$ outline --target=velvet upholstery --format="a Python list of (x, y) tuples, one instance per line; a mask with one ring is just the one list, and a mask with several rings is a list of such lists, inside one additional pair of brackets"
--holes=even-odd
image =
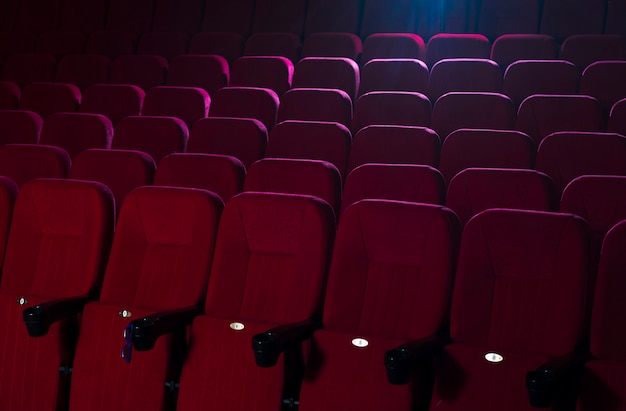
[(101, 148), (106, 149), (110, 148), (114, 130), (111, 121), (103, 115), (98, 114), (78, 113), (56, 113), (45, 119), (42, 129), (40, 139), (40, 144), (54, 145), (62, 148), (67, 151), (72, 158), (82, 151), (89, 148)]
[(415, 126), (430, 127), (432, 111), (431, 104), (427, 97), (423, 93), (396, 91), (373, 91), (360, 96), (355, 103), (354, 108), (353, 120), (351, 128), (354, 134), (363, 128), (369, 125), (392, 125)]
[(336, 89), (312, 88), (295, 88), (282, 95), (277, 114), (277, 123), (289, 120), (335, 122), (350, 128), (352, 121), (352, 112), (353, 106), (351, 98), (346, 92)]
[(68, 174), (71, 161), (70, 157), (66, 151), (59, 147), (40, 144), (7, 144), (0, 147), (0, 175), (8, 177), (14, 181), (19, 187), (32, 180), (42, 178), (66, 178)]
[(177, 152), (185, 152), (187, 144), (189, 133), (187, 126), (180, 118), (173, 117), (147, 116), (130, 116), (123, 119), (117, 124), (111, 148), (118, 149), (143, 151), (151, 156), (156, 163), (169, 154)]
[(275, 92), (269, 89), (253, 87), (224, 87), (214, 93), (212, 97), (212, 102), (208, 117), (222, 117), (251, 118), (259, 120), (265, 127), (267, 131), (271, 130), (276, 121), (276, 115), (280, 101)]
[(166, 116), (179, 118), (184, 121), (189, 129), (197, 120), (207, 117), (211, 101), (210, 97), (206, 90), (198, 87), (166, 86), (158, 86), (150, 89), (146, 94), (142, 108), (141, 116)]

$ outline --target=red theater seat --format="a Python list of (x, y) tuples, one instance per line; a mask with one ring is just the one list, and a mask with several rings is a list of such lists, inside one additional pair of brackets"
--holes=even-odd
[(296, 34), (289, 32), (269, 32), (267, 33), (256, 33), (251, 35), (245, 42), (243, 53), (244, 56), (277, 56), (284, 57), (290, 60), (295, 64), (300, 59), (301, 43), (300, 39)]
[(67, 55), (78, 54), (83, 53), (85, 45), (85, 34), (79, 32), (58, 30), (51, 30), (40, 33), (35, 44), (35, 52), (49, 54), (54, 56), (59, 59)]
[(135, 52), (138, 36), (134, 32), (110, 30), (101, 30), (89, 33), (86, 46), (85, 47), (85, 52), (91, 54), (100, 54), (109, 57), (113, 62), (118, 56), (132, 54)]
[(557, 45), (555, 39), (550, 36), (542, 34), (504, 34), (495, 39), (492, 45), (491, 54), (491, 58), (505, 71), (509, 65), (519, 60), (554, 60), (558, 58)]
[(258, 120), (265, 126), (266, 130), (271, 130), (276, 122), (277, 111), (280, 103), (279, 98), (276, 93), (269, 89), (252, 87), (224, 87), (213, 94), (211, 106), (208, 117), (221, 117), (250, 118)]
[(186, 53), (189, 40), (187, 34), (179, 32), (169, 32), (153, 31), (142, 34), (137, 45), (136, 53), (142, 55), (151, 55), (160, 56), (169, 61), (178, 56)]
[(0, 81), (0, 109), (5, 110), (14, 110), (18, 109), (19, 104), (19, 100), (21, 96), (21, 91), (19, 86), (15, 83), (11, 81)]
[(129, 84), (139, 86), (146, 92), (153, 87), (165, 84), (168, 67), (168, 63), (166, 59), (160, 56), (154, 55), (120, 55), (114, 62), (112, 69), (110, 82), (113, 84)]
[(0, 145), (15, 143), (28, 144), (38, 144), (43, 121), (39, 115), (33, 112), (24, 110), (0, 110)]
[(626, 136), (626, 98), (615, 103), (611, 109), (607, 129), (608, 131), (618, 133)]
[(561, 47), (560, 58), (574, 63), (581, 71), (591, 64), (597, 61), (614, 60), (626, 60), (626, 43), (623, 37), (618, 35), (604, 34), (580, 34), (573, 35), (565, 39)]
[(243, 54), (244, 39), (242, 35), (238, 33), (228, 32), (201, 32), (194, 35), (191, 39), (189, 44), (188, 53), (197, 55), (204, 54), (217, 55), (226, 59), (230, 65)]
[(56, 81), (62, 83), (68, 83), (76, 85), (80, 90), (84, 90), (91, 85), (95, 84), (108, 83), (112, 66), (110, 58), (97, 54), (73, 54), (64, 56), (59, 62), (56, 73)]
[(366, 37), (363, 44), (363, 53), (361, 59), (362, 63), (365, 64), (374, 59), (400, 58), (424, 60), (426, 53), (426, 48), (423, 39), (416, 34), (410, 33), (373, 33)]
[(7, 57), (3, 64), (2, 80), (11, 81), (17, 84), (22, 88), (31, 83), (36, 82), (54, 82), (57, 63), (57, 59), (52, 54), (36, 53), (14, 53)]
[(231, 67), (231, 76), (229, 85), (235, 87), (251, 87), (266, 88), (273, 91), (280, 97), (292, 87), (292, 81), (294, 70), (293, 63), (288, 59), (284, 57), (274, 56), (243, 56), (234, 61)]
[(107, 149), (111, 147), (111, 141), (113, 137), (113, 125), (107, 117), (98, 114), (76, 113), (56, 113), (44, 120), (39, 143), (56, 146), (63, 148), (72, 158), (82, 151), (89, 148), (98, 148)]
[(455, 58), (453, 59), (443, 59), (434, 64), (430, 71), (427, 96), (434, 102), (445, 93), (453, 91), (458, 92), (500, 92), (502, 84), (502, 72), (497, 63), (487, 59), (467, 59)]
[(115, 128), (115, 133), (111, 147), (112, 149), (135, 150), (142, 151), (150, 155), (157, 164), (164, 157), (172, 153), (181, 152), (185, 153), (189, 134), (188, 128), (182, 120), (175, 117), (149, 116), (130, 116), (121, 120)]
[(180, 55), (176, 57), (170, 62), (169, 67), (166, 84), (169, 86), (196, 87), (202, 88), (207, 91), (210, 95), (220, 88), (227, 86), (229, 82), (230, 72), (228, 61), (224, 57), (217, 55), (211, 55), (191, 54), (189, 55)]
[(167, 86), (157, 86), (152, 88), (146, 93), (141, 112), (141, 116), (166, 116), (179, 118), (184, 121), (189, 128), (198, 120), (207, 117), (211, 100), (208, 93), (204, 89), (197, 87)]
[(609, 112), (612, 106), (619, 100), (626, 97), (626, 85), (623, 80), (626, 75), (626, 61), (600, 61), (590, 64), (583, 72), (580, 85), (580, 93), (594, 97), (600, 101), (606, 111)]
[(20, 100), (19, 108), (22, 110), (27, 110), (35, 112), (41, 116), (44, 120), (53, 114), (63, 112), (77, 112), (81, 101), (81, 93), (79, 88), (73, 84), (55, 83), (32, 83), (23, 88)]
[(352, 101), (350, 97), (346, 92), (337, 89), (297, 88), (289, 91), (282, 96), (277, 114), (277, 122), (282, 122), (288, 120), (337, 122), (349, 128), (352, 122)]
[(319, 88), (338, 89), (347, 93), (353, 101), (355, 101), (359, 87), (360, 80), (359, 67), (355, 61), (347, 58), (313, 57), (308, 57), (300, 60), (295, 66), (293, 78), (293, 88)]
[(424, 94), (415, 92), (387, 91), (373, 91), (360, 96), (355, 103), (352, 126), (353, 133), (356, 133), (363, 128), (370, 125), (392, 125), (415, 126), (430, 127), (431, 123), (431, 103)]
[(429, 67), (433, 67), (435, 63), (443, 59), (458, 58), (467, 58), (488, 59), (490, 56), (491, 46), (488, 39), (484, 36), (479, 34), (459, 34), (439, 33), (430, 38), (426, 46), (426, 56), (425, 61)]
[(255, 0), (237, 0), (226, 2), (219, 0), (206, 0), (204, 10), (201, 32), (231, 32), (243, 37), (247, 37), (251, 30), (252, 21), (254, 14)]
[(374, 91), (402, 91), (426, 93), (428, 84), (429, 71), (427, 66), (421, 60), (415, 59), (374, 59), (367, 62), (361, 70), (361, 77), (359, 95)]
[(114, 127), (119, 121), (128, 116), (136, 116), (140, 115), (146, 93), (140, 87), (126, 84), (94, 84), (86, 89), (83, 93), (79, 112), (86, 113), (103, 114), (113, 123)]
[(155, 2), (152, 26), (152, 31), (169, 32), (180, 32), (192, 35), (200, 31), (201, 23), (205, 5), (203, 0), (194, 0), (182, 2), (175, 0), (156, 0)]
[(20, 187), (32, 180), (43, 178), (66, 178), (70, 167), (71, 160), (66, 151), (59, 147), (36, 144), (7, 144), (0, 147), (0, 175), (8, 177), (12, 180)]
[[(301, 53), (302, 58), (311, 57), (338, 57), (349, 58), (357, 62), (359, 61), (363, 50), (363, 45), (361, 39), (355, 33), (337, 32), (315, 32), (306, 36), (303, 43)], [(334, 7), (336, 3), (332, 2)], [(310, 6), (313, 3), (309, 2)]]

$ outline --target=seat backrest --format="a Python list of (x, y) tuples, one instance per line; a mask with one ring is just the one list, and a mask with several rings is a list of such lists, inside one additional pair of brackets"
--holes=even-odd
[(144, 55), (150, 55), (159, 56), (169, 61), (178, 56), (186, 53), (189, 40), (187, 33), (175, 32), (164, 32), (150, 31), (142, 34), (139, 39), (136, 50), (137, 54)]
[(226, 203), (233, 196), (243, 191), (244, 180), (246, 175), (246, 169), (243, 163), (234, 157), (225, 155), (198, 153), (174, 153), (165, 157), (159, 162), (154, 179), (154, 185), (161, 186), (186, 187), (208, 190), (214, 192)]
[(282, 122), (288, 120), (315, 121), (337, 122), (349, 128), (352, 122), (352, 111), (353, 106), (351, 98), (346, 92), (336, 89), (308, 88), (295, 88), (290, 90), (281, 97), (280, 105), (277, 114), (277, 122)]
[(110, 30), (101, 30), (99, 31), (94, 31), (89, 33), (85, 49), (85, 53), (104, 55), (114, 61), (118, 56), (132, 54), (135, 52), (138, 36), (134, 32)]
[(603, 32), (605, 9), (605, 5), (603, 1), (587, 0), (572, 2), (565, 0), (544, 0), (541, 16), (540, 32), (551, 35), (561, 42), (569, 36), (577, 34), (599, 34)]
[(94, 84), (86, 89), (83, 93), (80, 108), (80, 113), (89, 113), (105, 115), (111, 121), (114, 126), (125, 117), (130, 116), (136, 116), (140, 115), (146, 93), (140, 87), (127, 84)]
[(232, 156), (238, 159), (247, 167), (260, 158), (264, 157), (268, 138), (267, 128), (258, 120), (247, 118), (210, 117), (196, 122), (190, 130), (187, 152), (217, 154)]
[(309, 0), (308, 3), (305, 23), (304, 34), (305, 38), (315, 33), (344, 33), (357, 34), (360, 23), (361, 9), (361, 2), (358, 0), (346, 0), (341, 2), (337, 2), (332, 0)]
[(129, 192), (138, 187), (152, 184), (156, 167), (153, 159), (145, 153), (138, 151), (102, 149), (86, 149), (73, 158), (68, 177), (72, 179), (94, 181), (99, 182), (107, 186), (111, 191), (115, 200), (116, 210), (119, 211), (124, 199)]
[(354, 136), (350, 155), (349, 172), (362, 164), (371, 163), (400, 164), (420, 164), (436, 167), (439, 163), (441, 142), (437, 134), (429, 128), (414, 126), (372, 125), (359, 130)]
[(363, 45), (361, 39), (355, 33), (341, 32), (314, 32), (305, 37), (302, 45), (301, 58), (312, 57), (336, 57), (349, 58), (357, 62), (359, 61), (363, 50)]
[(359, 92), (360, 95), (373, 91), (404, 91), (426, 93), (428, 84), (429, 73), (428, 68), (423, 61), (416, 59), (372, 59), (366, 63), (361, 70), (361, 78)]
[(465, 169), (473, 167), (490, 168), (506, 168), (529, 169), (533, 168), (536, 154), (536, 148), (529, 136), (521, 132), (509, 130), (469, 129), (460, 129), (451, 133), (443, 143), (441, 150), (440, 170), (448, 182), (459, 172)]
[(251, 30), (255, 1), (253, 0), (238, 0), (226, 2), (219, 0), (206, 0), (203, 17), (201, 31), (204, 32), (233, 32), (243, 37), (247, 37)]
[(540, 0), (517, 0), (502, 2), (495, 0), (483, 0), (480, 4), (480, 12), (478, 18), (478, 32), (483, 34), (492, 40), (507, 33), (536, 33), (539, 27), (540, 9)]
[(141, 116), (164, 116), (175, 117), (183, 120), (189, 128), (198, 120), (207, 117), (211, 101), (210, 97), (206, 90), (198, 87), (166, 86), (157, 86), (152, 88), (146, 93), (141, 112)]
[(270, 133), (265, 158), (286, 158), (320, 160), (326, 161), (334, 165), (339, 171), (343, 179), (347, 172), (348, 158), (352, 141), (351, 134), (346, 127), (338, 123), (303, 121), (293, 121), (289, 120), (278, 124)]
[(142, 151), (150, 155), (157, 164), (164, 157), (169, 154), (179, 152), (185, 152), (189, 135), (188, 128), (184, 122), (176, 117), (136, 116), (130, 116), (121, 120), (117, 125), (115, 129), (115, 134), (111, 146), (112, 149), (135, 150)]
[(182, 32), (190, 35), (200, 31), (204, 8), (204, 0), (199, 0), (187, 1), (182, 3), (175, 0), (157, 0), (155, 2), (152, 26), (152, 31), (169, 32)]
[(18, 2), (14, 25), (14, 29), (21, 31), (44, 32), (42, 31), (57, 29), (61, 10), (61, 0), (54, 0), (42, 3), (36, 0), (25, 0)]
[(67, 152), (60, 147), (37, 144), (7, 144), (0, 147), (0, 175), (5, 176), (11, 179), (20, 187), (31, 180), (43, 178), (66, 178), (70, 167), (71, 159)]
[(231, 76), (229, 85), (236, 87), (253, 87), (266, 88), (274, 91), (279, 97), (291, 88), (294, 71), (293, 63), (288, 58), (277, 56), (243, 56), (234, 61), (231, 67)]
[(244, 186), (244, 191), (270, 192), (309, 195), (317, 197), (327, 202), (333, 209), (338, 217), (341, 198), (342, 179), (338, 169), (332, 164), (326, 161), (303, 159), (271, 158), (266, 158), (253, 163), (248, 169)]
[(44, 120), (39, 143), (43, 144), (57, 146), (63, 148), (72, 158), (82, 151), (89, 148), (99, 148), (106, 149), (110, 148), (114, 130), (111, 121), (103, 115), (98, 114), (78, 113), (56, 113)]
[(303, 32), (307, 5), (305, 0), (256, 0), (256, 5), (253, 18), (252, 27), (253, 33), (264, 32), (289, 32), (301, 37)]
[(610, 60), (626, 60), (626, 44), (622, 36), (610, 34), (579, 34), (570, 36), (565, 39), (561, 47), (560, 58), (574, 63), (581, 71), (591, 64), (597, 61)]
[(67, 55), (78, 54), (83, 53), (86, 39), (85, 34), (79, 32), (58, 30), (54, 29), (40, 33), (35, 44), (35, 52), (40, 53), (46, 53), (54, 56), (59, 59)]
[(489, 40), (483, 35), (479, 34), (461, 34), (439, 33), (430, 38), (426, 46), (426, 56), (425, 61), (429, 67), (433, 67), (435, 63), (443, 59), (456, 58), (468, 58), (487, 59), (490, 57), (491, 47)]
[(153, 87), (165, 84), (168, 67), (168, 62), (164, 57), (155, 55), (121, 55), (114, 61), (112, 69), (110, 82), (113, 84), (129, 84), (141, 87), (144, 91), (148, 91)]
[(2, 80), (15, 82), (22, 88), (27, 85), (34, 82), (54, 82), (57, 60), (52, 54), (38, 53), (32, 53), (15, 53), (10, 55), (3, 63)]
[(504, 34), (495, 39), (492, 45), (491, 54), (491, 58), (505, 71), (511, 63), (520, 60), (554, 60), (558, 58), (557, 45), (555, 39), (549, 35), (539, 34)]
[(511, 98), (517, 107), (526, 97), (535, 94), (577, 94), (580, 81), (580, 70), (572, 63), (562, 60), (522, 60), (510, 64), (504, 73), (502, 92)]
[(151, 30), (152, 24), (152, 19), (154, 8), (154, 0), (140, 0), (129, 2), (122, 0), (109, 0), (108, 13), (105, 29), (110, 30), (117, 30), (138, 33), (142, 33)]
[(375, 91), (364, 94), (358, 98), (355, 104), (353, 117), (352, 128), (354, 135), (361, 129), (369, 125), (392, 125), (415, 126), (430, 127), (432, 111), (430, 102), (424, 94), (413, 92), (385, 91)]
[(599, 100), (607, 112), (611, 109), (612, 105), (619, 100), (626, 97), (626, 86), (622, 80), (626, 75), (626, 61), (600, 61), (590, 64), (583, 72), (580, 85), (580, 93), (594, 97)]
[(18, 186), (10, 177), (0, 176), (0, 264), (4, 262), (7, 241), (9, 233), (15, 200), (18, 193)]
[(272, 32), (262, 33), (258, 32), (253, 34), (246, 40), (243, 51), (243, 56), (278, 56), (287, 58), (294, 64), (299, 60), (302, 45), (299, 36), (290, 32)]
[(373, 33), (366, 37), (363, 44), (363, 53), (361, 59), (362, 65), (374, 59), (400, 58), (425, 60), (426, 49), (424, 41), (419, 35), (411, 33)]
[(108, 83), (109, 81), (112, 64), (111, 59), (107, 56), (96, 54), (74, 54), (64, 56), (59, 62), (56, 73), (56, 81), (62, 83), (68, 83), (76, 85), (80, 90), (84, 90), (92, 84)]
[(485, 210), (493, 208), (504, 208), (530, 210), (553, 212), (558, 210), (558, 199), (551, 180), (546, 174), (531, 169), (475, 168), (469, 168), (459, 172), (449, 181), (446, 200), (446, 206), (455, 211), (463, 226), (475, 215)]
[(382, 199), (443, 205), (445, 197), (445, 182), (440, 172), (432, 166), (412, 164), (398, 164), (369, 163), (358, 166), (348, 174), (345, 182), (341, 206), (342, 212), (349, 206), (363, 199)]
[(19, 86), (15, 83), (11, 81), (4, 81), (0, 80), (0, 110), (17, 110), (19, 105), (19, 101), (21, 94), (21, 90)]
[(44, 120), (55, 113), (64, 112), (77, 112), (81, 101), (81, 93), (79, 88), (73, 84), (55, 83), (32, 83), (23, 88), (20, 100), (19, 108), (22, 110), (27, 110), (35, 112), (41, 116)]
[(593, 97), (581, 95), (553, 95), (535, 94), (524, 99), (518, 109), (516, 124), (516, 129), (528, 134), (538, 146), (542, 139), (553, 132), (564, 131), (584, 131), (595, 132), (604, 131), (606, 122), (606, 116), (600, 103)]
[(217, 55), (199, 55), (188, 54), (177, 56), (170, 62), (167, 79), (167, 86), (199, 87), (207, 91), (210, 95), (220, 88), (229, 85), (230, 71), (228, 62), (224, 57)]
[(81, 296), (96, 292), (100, 286), (113, 232), (114, 218), (114, 208), (112, 195), (106, 187), (98, 183), (70, 180), (46, 179), (29, 182), (21, 187), (15, 204), (0, 287), (3, 293), (36, 296), (51, 299), (74, 296)]
[(568, 132), (556, 132), (546, 137), (539, 146), (536, 161), (536, 169), (547, 174), (553, 179), (557, 192), (561, 193), (567, 184), (575, 178), (584, 175), (594, 174), (603, 175), (626, 175), (626, 137), (612, 133)]
[(193, 55), (217, 55), (226, 59), (230, 65), (238, 58), (242, 56), (244, 44), (244, 39), (241, 34), (233, 32), (201, 32), (194, 35), (191, 39), (189, 45), (188, 52)]
[(434, 104), (432, 115), (432, 127), (439, 135), (443, 141), (454, 131), (462, 128), (508, 130), (514, 129), (516, 117), (516, 109), (512, 100), (504, 94), (481, 92), (449, 92), (440, 97)]
[(616, 223), (626, 219), (626, 176), (594, 175), (583, 175), (574, 179), (564, 188), (559, 212), (575, 214), (585, 219), (589, 224), (592, 231), (595, 249), (599, 253), (605, 235)]
[(43, 123), (41, 116), (34, 112), (23, 110), (0, 110), (0, 129), (3, 131), (0, 134), (0, 145), (15, 143), (24, 144), (36, 144), (39, 142), (40, 134)]
[(356, 98), (357, 92), (359, 88), (360, 78), (359, 68), (357, 64), (354, 60), (348, 58), (334, 57), (308, 57), (300, 60), (295, 66), (292, 84), (293, 88), (321, 88), (338, 89), (346, 92), (354, 102)]
[(225, 87), (215, 92), (212, 98), (212, 102), (208, 117), (222, 117), (251, 118), (259, 120), (269, 132), (276, 122), (276, 116), (279, 105), (279, 98), (276, 93), (269, 89), (250, 87)]
[(433, 103), (442, 95), (448, 92), (454, 91), (461, 92), (500, 92), (502, 83), (502, 72), (498, 64), (488, 59), (469, 59), (456, 58), (452, 59), (443, 59), (434, 64), (430, 71), (427, 95)]
[(626, 136), (626, 97), (616, 102), (612, 107), (609, 116), (607, 131), (621, 134)]
[(63, 30), (75, 31), (85, 33), (103, 29), (105, 24), (107, 8), (109, 2), (105, 0), (100, 0), (85, 2), (78, 0), (63, 0), (59, 26)]

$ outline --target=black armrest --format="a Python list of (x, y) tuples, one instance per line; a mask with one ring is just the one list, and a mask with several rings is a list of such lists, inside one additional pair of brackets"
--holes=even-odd
[(408, 383), (412, 372), (417, 362), (424, 359), (433, 357), (439, 351), (449, 342), (449, 338), (445, 338), (436, 336), (431, 336), (408, 342), (394, 349), (385, 352), (384, 362), (389, 383), (395, 385), (402, 385)]
[(534, 370), (527, 373), (526, 378), (526, 385), (531, 406), (535, 408), (546, 408), (552, 405), (556, 393), (571, 376), (578, 373), (588, 358), (588, 354), (571, 353), (563, 356), (553, 358)]
[(147, 351), (153, 348), (156, 341), (161, 335), (170, 333), (190, 324), (196, 316), (200, 315), (203, 311), (201, 307), (194, 306), (181, 309), (171, 310), (153, 314), (133, 321), (129, 325), (132, 329), (132, 342), (135, 349), (139, 351)]
[(314, 331), (322, 327), (322, 323), (318, 321), (309, 320), (301, 322), (279, 326), (260, 334), (255, 335), (252, 340), (252, 348), (254, 352), (257, 365), (261, 367), (271, 367), (276, 365), (280, 353), (290, 347), (303, 342), (311, 337)]
[(23, 312), (23, 319), (26, 325), (28, 332), (31, 337), (38, 337), (45, 336), (48, 332), (50, 327), (53, 323), (64, 319), (68, 319), (82, 312), (84, 305), (97, 299), (92, 296), (80, 296), (49, 301), (27, 308)]

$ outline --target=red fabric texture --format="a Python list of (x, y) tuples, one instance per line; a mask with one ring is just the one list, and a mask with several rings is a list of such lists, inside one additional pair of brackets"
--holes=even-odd
[(123, 119), (117, 124), (111, 148), (115, 149), (132, 150), (142, 151), (150, 155), (157, 164), (165, 156), (173, 153), (186, 151), (189, 132), (187, 127), (184, 121), (176, 117), (151, 116), (143, 115), (141, 116), (130, 116)]
[(230, 74), (228, 62), (225, 58), (220, 55), (193, 55), (188, 54), (176, 56), (170, 63), (167, 79), (167, 86), (198, 87), (204, 89), (210, 95), (220, 88), (228, 85)]
[(363, 53), (361, 61), (365, 64), (374, 59), (402, 58), (424, 60), (426, 49), (424, 41), (418, 34), (400, 32), (394, 33), (384, 33), (373, 33), (366, 37), (363, 46)]
[(463, 170), (471, 167), (492, 168), (508, 168), (531, 169), (534, 165), (536, 150), (532, 140), (525, 133), (509, 130), (473, 129), (460, 129), (451, 133), (444, 141), (441, 150), (441, 159), (439, 168), (448, 182), (458, 173)]
[(626, 61), (599, 61), (591, 64), (582, 72), (582, 77), (580, 83), (580, 94), (588, 95), (597, 98), (608, 113), (613, 104), (626, 96), (626, 86), (622, 80), (626, 74)]
[(224, 87), (214, 93), (211, 106), (209, 113), (209, 117), (224, 117), (251, 118), (259, 120), (264, 125), (267, 130), (271, 130), (276, 121), (276, 115), (279, 104), (279, 97), (271, 90), (262, 88), (250, 87)]
[(3, 64), (2, 79), (6, 81), (11, 81), (16, 83), (22, 88), (31, 83), (36, 82), (53, 82), (57, 63), (57, 59), (53, 55), (44, 53), (22, 52), (20, 53), (14, 53), (7, 57)]
[(492, 45), (491, 57), (504, 71), (512, 63), (518, 60), (553, 60), (558, 57), (556, 41), (553, 37), (543, 34), (503, 34), (495, 39)]
[(187, 152), (229, 155), (238, 159), (247, 167), (255, 161), (264, 157), (268, 136), (266, 127), (258, 120), (246, 118), (220, 118), (215, 117), (198, 120), (190, 130), (189, 142)]
[(591, 64), (597, 61), (610, 60), (624, 60), (626, 57), (626, 45), (623, 38), (619, 35), (605, 34), (575, 34), (565, 39), (561, 47), (560, 58), (572, 62), (582, 70)]
[(32, 111), (20, 110), (0, 110), (0, 125), (2, 128), (1, 140), (0, 141), (2, 145), (14, 143), (25, 144), (37, 144), (39, 141), (40, 134), (43, 123), (42, 117)]
[(282, 96), (280, 105), (277, 115), (277, 122), (281, 122), (289, 120), (316, 121), (337, 122), (349, 128), (352, 122), (352, 102), (349, 95), (342, 90), (317, 88), (312, 89), (306, 88), (304, 89), (293, 89), (289, 91)]
[(352, 130), (354, 134), (363, 128), (369, 125), (393, 125), (416, 126), (430, 127), (431, 121), (431, 104), (427, 97), (423, 94), (415, 92), (374, 91), (365, 94), (359, 97), (354, 106), (354, 110), (352, 126)]
[(11, 81), (0, 81), (0, 110), (17, 110), (19, 103), (19, 99), (21, 95), (21, 91), (19, 86), (15, 83)]
[(426, 93), (428, 83), (429, 69), (423, 61), (413, 58), (395, 58), (393, 59), (373, 59), (367, 62), (361, 69), (361, 80), (359, 94), (360, 95), (373, 91), (409, 91), (413, 92)]
[[(307, 35), (304, 40), (302, 48), (302, 58), (311, 57), (340, 57), (349, 58), (355, 61), (359, 61), (363, 48), (361, 40), (354, 32), (336, 32), (317, 32)], [(327, 3), (332, 6), (334, 11), (338, 6), (335, 2), (329, 1)], [(316, 5), (310, 1), (308, 7), (315, 7)], [(341, 2), (342, 6), (349, 2)], [(336, 21), (339, 24), (344, 21)], [(359, 1), (353, 1), (354, 4)], [(311, 17), (311, 13), (307, 16)]]
[(605, 175), (626, 175), (626, 137), (611, 133), (557, 132), (548, 136), (543, 140), (538, 149), (536, 165), (536, 169), (547, 174), (553, 179), (556, 189), (560, 193), (570, 181), (579, 176), (592, 174)]
[(105, 83), (109, 82), (112, 61), (108, 57), (96, 54), (73, 54), (63, 57), (59, 62), (56, 73), (56, 81), (62, 83), (69, 83), (78, 86), (80, 90), (84, 90), (92, 84)]
[(429, 67), (433, 67), (435, 63), (443, 59), (456, 58), (469, 58), (488, 59), (490, 56), (491, 46), (488, 39), (484, 36), (480, 34), (461, 34), (439, 33), (430, 38), (426, 46), (426, 62)]
[(611, 109), (607, 129), (610, 132), (618, 133), (626, 136), (626, 98), (624, 98), (615, 103)]
[[(231, 64), (242, 55), (244, 39), (241, 34), (234, 32), (199, 32), (192, 37), (189, 44), (188, 53), (197, 55), (204, 54), (209, 54), (221, 56), (226, 59), (229, 64)], [(234, 5), (242, 2), (231, 2), (227, 5)], [(252, 4), (252, 0), (243, 0), (243, 2), (249, 1)], [(205, 10), (209, 9), (208, 4)], [(212, 29), (218, 26), (216, 24)], [(211, 15), (211, 18), (216, 17)]]
[[(278, 56), (287, 58), (295, 64), (299, 60), (301, 45), (300, 37), (294, 33), (285, 31), (271, 32), (257, 32), (248, 37), (245, 43), (243, 53), (244, 56)], [(284, 11), (285, 6), (284, 1), (281, 6), (273, 5), (273, 7), (282, 7)], [(255, 8), (255, 18), (257, 15), (257, 11)]]
[(292, 84), (293, 88), (319, 88), (338, 89), (346, 92), (354, 102), (356, 98), (360, 80), (359, 71), (359, 67), (355, 61), (349, 58), (333, 57), (308, 57), (300, 60), (295, 66)]
[(452, 131), (463, 128), (509, 130), (515, 129), (516, 109), (511, 99), (503, 94), (482, 92), (450, 92), (443, 95), (435, 102), (432, 113), (432, 127), (439, 135), (443, 142)]
[(168, 62), (164, 57), (156, 55), (141, 55), (128, 54), (118, 56), (113, 63), (110, 82), (113, 84), (126, 84), (135, 85), (141, 88), (146, 92), (156, 86), (162, 86), (165, 82), (168, 66)]
[(157, 86), (149, 90), (146, 94), (141, 114), (143, 116), (167, 116), (179, 118), (184, 121), (187, 127), (191, 127), (197, 120), (207, 117), (211, 100), (208, 94), (204, 89), (197, 87)]
[(332, 206), (336, 216), (338, 216), (341, 199), (342, 180), (338, 169), (329, 162), (317, 160), (293, 159), (265, 158), (256, 162), (249, 167), (244, 186), (244, 191), (274, 192), (281, 193), (310, 195), (320, 198)]
[(349, 171), (361, 165), (368, 163), (411, 164), (417, 164), (433, 166), (437, 166), (439, 162), (440, 148), (441, 144), (439, 138), (435, 132), (429, 128), (414, 126), (382, 125), (370, 125), (360, 130), (354, 137), (350, 154)]
[(351, 134), (346, 127), (338, 123), (310, 121), (294, 121), (288, 120), (276, 125), (270, 134), (265, 157), (271, 158), (309, 159), (326, 161), (334, 165), (344, 177), (346, 173), (351, 144)]
[(242, 191), (246, 174), (245, 166), (237, 159), (231, 156), (194, 153), (176, 153), (164, 157), (159, 163), (154, 179), (154, 185), (196, 188), (208, 190), (214, 192), (225, 202)]
[(83, 93), (80, 110), (81, 113), (89, 113), (105, 115), (111, 121), (114, 126), (122, 119), (129, 116), (136, 116), (140, 115), (145, 95), (144, 91), (137, 86), (118, 84), (96, 84), (87, 88)]
[(103, 115), (98, 114), (78, 113), (56, 113), (45, 119), (42, 129), (40, 139), (41, 144), (57, 146), (63, 148), (72, 158), (84, 150), (91, 148), (97, 148), (106, 149), (110, 148), (114, 130), (111, 121)]
[(4, 260), (4, 258), (11, 220), (13, 212), (14, 203), (18, 192), (18, 187), (16, 183), (8, 177), (0, 176), (0, 267)]
[(544, 211), (556, 211), (558, 207), (558, 199), (551, 180), (548, 176), (543, 173), (534, 170), (520, 169), (502, 169), (470, 168), (460, 172), (449, 182), (446, 200), (446, 206), (452, 209), (458, 216), (463, 225), (469, 221), (473, 216), (489, 208), (505, 208)]
[(516, 129), (528, 134), (534, 140), (537, 146), (550, 133), (561, 131), (580, 131), (597, 132), (604, 131), (606, 116), (600, 103), (594, 97), (578, 95), (551, 95), (535, 94), (523, 100), (518, 110)]
[(488, 59), (482, 59), (455, 58), (441, 60), (434, 64), (430, 71), (428, 90), (427, 95), (433, 103), (442, 95), (450, 91), (479, 92), (500, 92), (502, 84), (502, 72), (498, 64)]
[(345, 182), (342, 203), (342, 211), (352, 204), (363, 199), (380, 199), (437, 204), (443, 204), (446, 190), (445, 181), (439, 171), (432, 167), (423, 165), (368, 163), (360, 166), (351, 171)]
[(234, 61), (231, 67), (231, 76), (229, 85), (235, 87), (257, 87), (270, 89), (280, 96), (291, 88), (294, 71), (294, 66), (292, 62), (285, 57), (275, 56), (243, 56)]
[(24, 87), (21, 94), (19, 108), (22, 110), (29, 110), (37, 113), (45, 120), (54, 113), (65, 112), (78, 112), (81, 96), (80, 90), (76, 85), (70, 84), (39, 82), (37, 83), (32, 83)]
[(69, 171), (71, 160), (66, 151), (59, 147), (34, 144), (8, 144), (0, 147), (0, 175), (8, 177), (15, 181), (19, 187), (32, 180), (39, 178), (66, 178)]

